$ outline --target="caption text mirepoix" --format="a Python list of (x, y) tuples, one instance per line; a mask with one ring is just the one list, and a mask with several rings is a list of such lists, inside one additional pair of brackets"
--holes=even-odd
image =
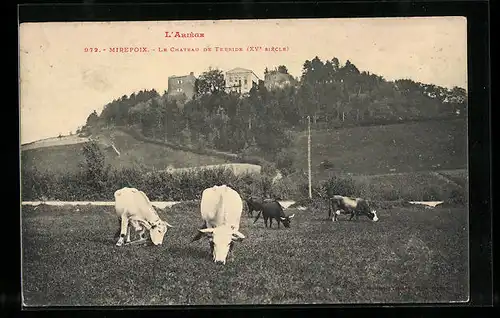
[(200, 46), (183, 43), (182, 45), (178, 45), (178, 41), (185, 40), (191, 42), (201, 38), (205, 38), (205, 33), (183, 32), (173, 31), (164, 31), (164, 38), (167, 38), (176, 43), (176, 45), (158, 46), (154, 47), (144, 46), (124, 46), (94, 47), (90, 46), (82, 48), (85, 53), (99, 53), (103, 52), (112, 53), (148, 53), (152, 52), (163, 53), (174, 53), (185, 52), (189, 53), (206, 52), (219, 52), (223, 53), (242, 52), (289, 52), (289, 46), (262, 45), (236, 46)]
[(139, 47), (135, 46), (133, 47), (109, 47), (105, 48), (97, 47), (86, 47), (82, 50), (87, 53), (99, 53), (103, 52), (112, 53), (149, 53), (153, 52), (160, 53), (175, 53), (184, 52), (188, 53), (207, 52), (219, 52), (223, 53), (244, 52), (284, 52), (288, 52), (290, 47), (284, 46), (258, 46), (236, 47), (226, 47), (216, 46), (199, 48), (201, 47), (180, 47), (176, 46), (156, 47)]

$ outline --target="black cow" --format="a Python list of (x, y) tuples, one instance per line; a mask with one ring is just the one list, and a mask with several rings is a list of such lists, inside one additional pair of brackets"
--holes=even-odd
[(263, 210), (263, 201), (256, 201), (251, 197), (247, 199), (245, 199), (248, 209), (247, 213), (249, 217), (253, 217), (253, 211), (255, 211), (259, 212)]
[(280, 222), (287, 228), (291, 227), (290, 226), (290, 219), (294, 217), (294, 213), (290, 216), (286, 216), (280, 203), (274, 200), (270, 202), (264, 202), (262, 205), (262, 209), (257, 215), (253, 223), (255, 223), (259, 218), (262, 213), (264, 220), (265, 226), (267, 229), (267, 222), (269, 218), (269, 227), (272, 228), (272, 220), (275, 219), (278, 225), (278, 228), (280, 228)]
[(367, 201), (361, 198), (353, 198), (339, 195), (335, 195), (329, 199), (329, 206), (328, 217), (331, 218), (333, 222), (337, 221), (338, 215), (343, 214), (350, 214), (350, 221), (354, 216), (358, 221), (359, 214), (364, 215), (376, 223), (378, 221), (378, 217), (375, 210), (371, 209)]

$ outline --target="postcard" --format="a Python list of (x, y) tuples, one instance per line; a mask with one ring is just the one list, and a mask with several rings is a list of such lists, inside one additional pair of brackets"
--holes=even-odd
[(66, 22), (20, 23), (19, 28), (21, 193), (22, 197), (22, 297), (24, 306), (119, 306), (434, 303), (466, 302), (469, 298), (467, 99), (467, 19), (451, 17), (221, 20), (109, 22)]

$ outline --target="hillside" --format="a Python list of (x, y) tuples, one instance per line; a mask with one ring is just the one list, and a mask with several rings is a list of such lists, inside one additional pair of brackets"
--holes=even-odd
[[(380, 126), (355, 127), (331, 130), (312, 131), (312, 166), (314, 178), (325, 178), (332, 173), (364, 174), (368, 175), (407, 172), (466, 168), (467, 160), (466, 140), (467, 142), (466, 124), (464, 119), (416, 122)], [(104, 147), (107, 161), (114, 167), (129, 167), (139, 164), (158, 169), (165, 169), (169, 166), (180, 168), (215, 164), (228, 163), (228, 161), (214, 156), (196, 154), (146, 142), (139, 141), (123, 131), (116, 130), (101, 133), (100, 140), (104, 141), (112, 138), (121, 155), (118, 157), (112, 149)], [(83, 143), (32, 149), (22, 151), (22, 168), (36, 167), (41, 170), (58, 171), (74, 171), (83, 162), (82, 149)], [(295, 169), (307, 171), (307, 135), (301, 132), (296, 137), (292, 148), (287, 151), (293, 157)], [(320, 165), (325, 159), (333, 163), (333, 168), (325, 170)]]
[(32, 149), (42, 148), (56, 146), (70, 145), (75, 144), (87, 142), (89, 138), (81, 137), (74, 135), (69, 136), (65, 136), (49, 138), (36, 141), (20, 145), (22, 151)]
[[(140, 141), (121, 131), (117, 130), (112, 132), (114, 144), (120, 153), (120, 157), (110, 148), (105, 147), (106, 143), (101, 144), (106, 156), (106, 161), (113, 167), (131, 167), (137, 165), (143, 165), (149, 168), (161, 169), (165, 169), (169, 166), (176, 168), (180, 168), (213, 164), (227, 163), (229, 161), (216, 157), (196, 154), (191, 152), (176, 150), (160, 145)], [(28, 169), (34, 167), (40, 170), (46, 170), (56, 172), (70, 172), (79, 169), (79, 165), (85, 161), (82, 152), (83, 144), (73, 144), (69, 145), (54, 146), (24, 150), (21, 155), (22, 169)], [(110, 132), (100, 134), (100, 140), (109, 140)]]
[[(327, 175), (331, 172), (340, 172), (356, 174), (383, 174), (395, 172), (406, 172), (453, 169), (462, 169), (467, 167), (467, 130), (466, 119), (458, 119), (407, 123), (379, 126), (357, 127), (311, 132), (312, 145), (311, 150), (313, 174), (319, 177)], [(294, 158), (295, 168), (307, 171), (307, 133), (300, 133), (295, 139), (291, 154)], [(320, 163), (327, 159), (333, 166), (329, 169), (322, 169)]]

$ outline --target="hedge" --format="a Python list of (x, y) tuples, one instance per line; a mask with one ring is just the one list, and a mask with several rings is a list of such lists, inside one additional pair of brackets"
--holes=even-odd
[[(182, 201), (199, 200), (204, 189), (216, 185), (227, 184), (239, 192), (244, 199), (250, 196), (260, 198), (269, 197), (282, 200), (309, 201), (307, 179), (295, 182), (286, 177), (273, 184), (270, 176), (266, 174), (248, 174), (237, 176), (230, 170), (223, 168), (177, 172), (157, 171), (147, 172), (136, 168), (106, 169), (100, 180), (93, 180), (85, 170), (74, 173), (58, 174), (39, 171), (35, 169), (26, 169), (21, 171), (21, 196), (23, 201), (53, 200), (68, 201), (114, 201), (113, 193), (124, 186), (137, 188), (145, 192), (152, 201)], [(377, 201), (412, 200), (445, 200), (463, 204), (467, 201), (465, 191), (453, 190), (450, 196), (444, 194), (440, 186), (429, 184), (417, 189), (412, 189), (413, 196), (387, 184), (372, 184), (368, 186), (360, 182), (355, 182), (352, 178), (335, 176), (323, 182), (313, 182), (312, 187), (313, 201), (320, 201), (329, 195), (336, 194), (351, 196), (357, 196)]]
[(223, 168), (176, 172), (159, 171), (147, 172), (137, 168), (109, 169), (100, 180), (94, 180), (90, 178), (86, 171), (80, 171), (75, 173), (57, 174), (39, 171), (35, 169), (26, 169), (21, 172), (21, 192), (23, 201), (46, 200), (77, 201), (114, 201), (113, 193), (124, 186), (138, 188), (146, 193), (151, 200), (158, 201), (177, 201), (196, 200), (201, 198), (201, 192), (205, 189), (214, 185), (226, 184), (232, 187), (246, 197), (251, 195), (257, 197), (278, 197), (284, 199), (289, 199), (296, 196), (296, 187), (285, 181), (271, 186), (271, 178), (264, 175), (254, 175), (248, 174), (237, 176), (231, 170)]

